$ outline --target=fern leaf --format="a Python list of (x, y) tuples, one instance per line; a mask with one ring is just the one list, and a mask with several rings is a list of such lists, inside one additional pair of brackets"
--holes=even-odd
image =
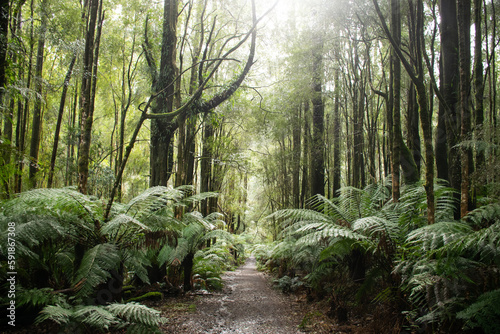
[(106, 243), (104, 244), (100, 244), (92, 248), (85, 253), (80, 266), (76, 274), (74, 282), (75, 286), (78, 283), (83, 282), (78, 293), (79, 296), (89, 296), (93, 291), (95, 287), (104, 282), (111, 276), (110, 272), (118, 268), (120, 261), (120, 256), (117, 247), (113, 244)]
[(162, 318), (160, 316), (160, 311), (155, 310), (147, 307), (141, 304), (134, 302), (128, 302), (130, 303), (122, 304), (116, 303), (108, 305), (106, 308), (110, 313), (123, 319), (128, 322), (133, 323), (142, 324), (147, 326), (156, 327), (162, 322)]
[(116, 236), (120, 229), (124, 233), (135, 233), (139, 231), (150, 231), (150, 228), (136, 219), (132, 217), (125, 214), (119, 214), (112, 219), (108, 222), (101, 228), (101, 232), (105, 235), (112, 235)]
[(105, 329), (107, 330), (111, 327), (119, 323), (116, 317), (110, 312), (101, 306), (95, 306), (91, 305), (87, 306), (79, 307), (75, 310), (74, 315), (80, 322), (94, 328), (99, 329)]
[(35, 324), (41, 323), (47, 320), (53, 321), (60, 325), (69, 323), (74, 314), (73, 310), (68, 308), (57, 305), (50, 305), (43, 308), (36, 320)]

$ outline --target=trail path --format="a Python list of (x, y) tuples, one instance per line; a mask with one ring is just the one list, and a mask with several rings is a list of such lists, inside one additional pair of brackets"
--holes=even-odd
[(223, 278), (225, 286), (222, 292), (209, 296), (204, 296), (197, 301), (196, 311), (184, 319), (176, 319), (176, 325), (167, 329), (167, 333), (186, 333), (193, 334), (198, 333), (215, 334), (238, 333), (251, 334), (255, 333), (262, 334), (279, 334), (284, 333), (288, 334), (301, 333), (297, 328), (301, 318), (297, 317), (289, 300), (271, 287), (265, 276), (256, 270), (255, 258), (251, 258), (236, 271), (227, 273)]

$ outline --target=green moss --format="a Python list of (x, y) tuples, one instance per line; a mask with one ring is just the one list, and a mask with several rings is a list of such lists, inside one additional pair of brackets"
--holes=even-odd
[(135, 301), (137, 302), (145, 300), (159, 300), (163, 299), (163, 294), (160, 292), (149, 292), (145, 294), (140, 296), (128, 299), (127, 302), (131, 302)]

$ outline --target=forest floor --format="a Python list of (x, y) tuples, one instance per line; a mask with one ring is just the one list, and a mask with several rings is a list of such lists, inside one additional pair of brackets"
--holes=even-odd
[(224, 287), (221, 292), (215, 292), (209, 295), (195, 296), (186, 295), (183, 302), (190, 304), (186, 307), (180, 307), (179, 303), (174, 304), (172, 309), (179, 308), (178, 314), (165, 314), (169, 320), (163, 329), (167, 333), (208, 333), (212, 334), (239, 333), (266, 333), (287, 334), (300, 333), (298, 326), (301, 318), (297, 316), (298, 312), (284, 295), (270, 286), (269, 279), (256, 270), (255, 258), (247, 259), (245, 264), (232, 272), (227, 272), (223, 277)]
[(161, 309), (164, 316), (168, 318), (168, 322), (161, 327), (165, 333), (186, 333), (193, 334), (198, 333), (215, 334), (238, 333), (251, 334), (255, 333), (262, 334), (326, 333), (367, 333), (371, 332), (362, 329), (359, 324), (353, 324), (338, 326), (331, 319), (324, 315), (326, 310), (318, 304), (307, 303), (305, 299), (294, 295), (285, 295), (273, 287), (269, 276), (256, 270), (255, 259), (249, 258), (244, 265), (232, 272), (227, 272), (223, 277), (224, 287), (222, 291), (203, 295), (189, 294), (181, 297), (163, 300), (160, 305), (148, 305)]

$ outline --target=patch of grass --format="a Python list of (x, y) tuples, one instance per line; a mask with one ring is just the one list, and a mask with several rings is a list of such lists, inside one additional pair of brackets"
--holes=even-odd
[(174, 303), (176, 304), (167, 305), (167, 308), (173, 311), (178, 312), (184, 312), (191, 313), (196, 311), (196, 305), (191, 303)]
[(300, 324), (298, 325), (299, 329), (304, 330), (311, 324), (312, 320), (316, 317), (322, 317), (322, 313), (318, 311), (314, 311), (306, 314), (303, 318)]
[(131, 298), (128, 300), (126, 301), (129, 302), (135, 301), (137, 302), (145, 300), (159, 300), (163, 299), (163, 294), (160, 292), (149, 292), (145, 294), (137, 297)]

